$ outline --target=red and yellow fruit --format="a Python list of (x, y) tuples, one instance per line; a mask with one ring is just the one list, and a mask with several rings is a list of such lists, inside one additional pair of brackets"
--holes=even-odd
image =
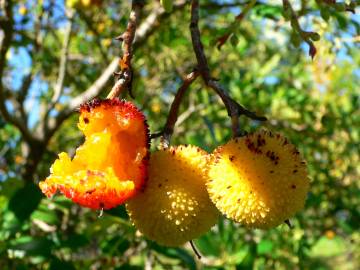
[(52, 166), (50, 176), (39, 184), (42, 191), (49, 197), (55, 194), (57, 190), (80, 205), (95, 209), (108, 209), (116, 206), (124, 202), (144, 187), (147, 174), (148, 150), (149, 139), (147, 126), (144, 115), (131, 103), (114, 99), (109, 100), (94, 100), (80, 107), (80, 116), (78, 126), (85, 136), (85, 143), (77, 149), (73, 160), (65, 153), (60, 153), (58, 158)]

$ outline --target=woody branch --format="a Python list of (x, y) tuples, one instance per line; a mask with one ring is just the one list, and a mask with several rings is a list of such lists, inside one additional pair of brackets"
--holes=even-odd
[(211, 76), (210, 70), (206, 56), (204, 52), (203, 45), (201, 41), (201, 36), (200, 31), (198, 26), (199, 18), (199, 0), (192, 0), (191, 5), (191, 18), (190, 29), (192, 41), (193, 49), (197, 59), (198, 67), (199, 72), (205, 83), (209, 87), (214, 90), (221, 99), (225, 106), (227, 110), (229, 116), (231, 117), (233, 138), (239, 136), (242, 134), (240, 129), (239, 120), (240, 115), (244, 115), (254, 120), (266, 121), (265, 117), (256, 115), (255, 113), (248, 110), (242, 106), (240, 104), (230, 97), (226, 89), (214, 79)]
[(144, 4), (143, 0), (132, 0), (132, 6), (126, 31), (123, 34), (116, 38), (118, 40), (123, 41), (123, 55), (120, 61), (120, 67), (121, 69), (119, 73), (114, 73), (121, 78), (115, 83), (107, 98), (112, 98), (116, 97), (126, 88), (128, 89), (131, 96), (133, 97), (131, 88), (133, 72), (131, 62), (133, 54), (133, 44), (137, 27), (139, 20), (141, 10)]

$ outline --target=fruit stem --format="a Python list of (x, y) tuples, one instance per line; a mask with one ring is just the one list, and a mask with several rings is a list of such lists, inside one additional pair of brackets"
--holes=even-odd
[(212, 77), (210, 71), (206, 55), (205, 56), (203, 45), (201, 41), (201, 36), (200, 31), (198, 26), (199, 18), (199, 0), (192, 0), (191, 5), (191, 16), (190, 29), (192, 41), (193, 49), (197, 59), (198, 67), (199, 72), (207, 86), (214, 90), (221, 99), (225, 106), (227, 110), (229, 117), (231, 117), (233, 137), (237, 137), (241, 135), (239, 120), (239, 115), (244, 115), (254, 120), (262, 121), (266, 121), (266, 118), (262, 116), (257, 116), (255, 113), (248, 110), (242, 106), (233, 99), (229, 95), (227, 90)]
[(293, 225), (291, 223), (289, 219), (288, 219), (283, 222), (291, 229), (293, 229)]
[(202, 257), (198, 250), (197, 249), (194, 243), (193, 244), (193, 240), (191, 240), (189, 241), (193, 251), (198, 259), (200, 260)]

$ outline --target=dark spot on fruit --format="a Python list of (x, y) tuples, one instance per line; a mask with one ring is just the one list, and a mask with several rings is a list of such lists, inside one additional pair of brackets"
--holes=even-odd
[(85, 117), (84, 119), (84, 123), (87, 124), (89, 123), (89, 119)]
[(89, 194), (91, 194), (96, 191), (95, 187), (94, 189), (89, 190), (84, 193), (91, 195)]
[(238, 204), (241, 200), (239, 197), (237, 200)]
[(294, 173), (298, 172), (298, 170), (293, 170), (293, 174)]
[(232, 162), (235, 158), (235, 156), (231, 155), (233, 156), (229, 156), (229, 160)]
[(292, 189), (296, 189), (296, 185), (294, 184), (292, 184), (291, 187)]
[(228, 188), (226, 189), (229, 189), (233, 186), (230, 185), (226, 187)]
[(252, 192), (254, 191), (250, 191), (250, 194), (254, 193)]
[(271, 169), (270, 173), (274, 173), (273, 169), (272, 171)]
[(162, 186), (161, 182), (159, 185), (158, 183), (158, 187), (161, 188)]

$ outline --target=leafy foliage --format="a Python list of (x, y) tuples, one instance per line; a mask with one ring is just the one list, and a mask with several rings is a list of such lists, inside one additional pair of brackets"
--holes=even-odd
[[(294, 226), (291, 231), (285, 224), (269, 231), (247, 230), (235, 223), (221, 218), (212, 231), (194, 241), (203, 257), (200, 261), (195, 259), (190, 247), (166, 248), (157, 245), (141, 236), (131, 224), (123, 206), (107, 211), (100, 219), (97, 213), (77, 206), (59, 195), (49, 200), (42, 196), (34, 184), (49, 174), (49, 167), (60, 151), (71, 153), (83, 141), (76, 127), (77, 115), (68, 113), (69, 104), (93, 85), (115, 57), (121, 55), (121, 45), (113, 39), (125, 30), (130, 10), (128, 1), (20, 1), (4, 1), (12, 4), (11, 11), (0, 11), (0, 38), (1, 44), (0, 67), (1, 91), (0, 144), (0, 269), (142, 269), (151, 265), (159, 269), (360, 269), (360, 234), (358, 229), (360, 217), (360, 162), (359, 158), (360, 120), (359, 72), (360, 54), (359, 46), (360, 22), (354, 11), (359, 12), (358, 1), (282, 1), (257, 1), (240, 20), (233, 18), (243, 11), (248, 1), (201, 1), (200, 29), (212, 76), (219, 79), (233, 98), (246, 107), (270, 119), (264, 124), (241, 117), (241, 128), (247, 132), (263, 126), (284, 133), (300, 150), (307, 161), (311, 176), (311, 191), (304, 211), (291, 220)], [(143, 8), (141, 24), (153, 14), (159, 22), (150, 26), (149, 31), (135, 46), (133, 61), (134, 76), (132, 85), (135, 101), (147, 116), (151, 131), (156, 132), (163, 129), (171, 102), (181, 82), (181, 75), (190, 72), (196, 65), (189, 30), (190, 15), (186, 1), (175, 2), (170, 13), (163, 12), (158, 1), (148, 1)], [(190, 143), (210, 151), (231, 137), (231, 123), (219, 98), (198, 79), (192, 84), (183, 101), (172, 144)], [(114, 82), (110, 76), (97, 93), (104, 98)], [(64, 55), (66, 55), (65, 73), (62, 84), (60, 77)], [(7, 51), (3, 37), (12, 34)], [(229, 36), (218, 50), (219, 37)], [(61, 84), (60, 97), (53, 99)], [(154, 150), (160, 141), (154, 140), (152, 146)], [(4, 115), (4, 107), (10, 114)]]

